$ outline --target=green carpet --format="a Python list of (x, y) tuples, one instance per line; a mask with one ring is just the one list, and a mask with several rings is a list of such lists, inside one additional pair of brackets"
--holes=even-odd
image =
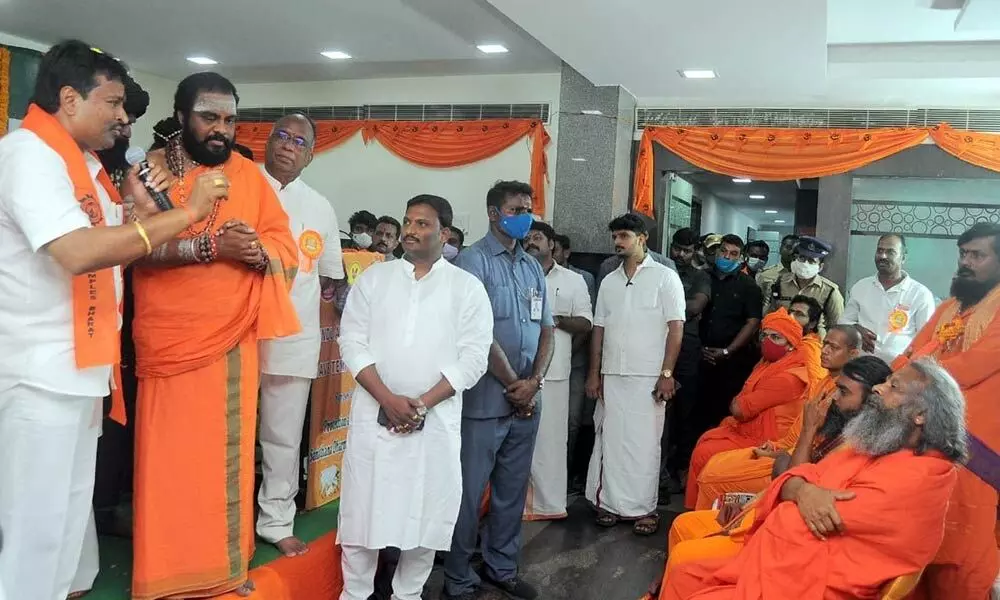
[[(99, 541), (100, 547), (100, 572), (95, 582), (92, 593), (87, 595), (87, 600), (129, 600), (130, 596), (132, 553), (131, 540), (114, 537), (101, 537)], [(339, 500), (313, 511), (299, 514), (295, 520), (295, 535), (307, 543), (315, 540), (336, 528), (339, 505)], [(251, 563), (252, 568), (272, 562), (281, 556), (275, 547), (258, 539), (254, 558)], [(197, 543), (197, 532), (190, 532), (192, 536), (192, 543)]]

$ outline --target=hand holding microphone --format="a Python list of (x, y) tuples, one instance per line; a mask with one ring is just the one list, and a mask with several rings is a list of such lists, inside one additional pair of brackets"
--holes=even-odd
[(173, 205), (166, 191), (169, 186), (169, 174), (158, 166), (153, 166), (147, 161), (145, 152), (140, 147), (130, 147), (126, 152), (126, 162), (132, 166), (128, 175), (128, 194), (135, 200), (135, 216), (142, 219), (158, 212), (162, 212), (172, 209)]

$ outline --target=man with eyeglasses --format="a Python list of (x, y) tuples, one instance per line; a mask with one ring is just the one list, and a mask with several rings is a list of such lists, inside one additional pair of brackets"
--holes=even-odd
[(258, 536), (275, 545), (285, 556), (297, 556), (307, 552), (307, 546), (293, 535), (293, 523), (296, 510), (295, 500), (299, 487), (300, 447), (311, 382), (317, 375), (321, 339), (319, 322), (321, 289), (344, 277), (337, 218), (331, 203), (300, 179), (301, 172), (312, 161), (316, 127), (308, 117), (294, 112), (277, 121), (267, 142), (263, 172), (289, 217), (289, 226), (299, 252), (299, 267), (290, 293), (303, 330), (295, 336), (265, 341), (261, 345), (260, 438), (263, 480), (258, 496), (260, 508), (256, 529)]

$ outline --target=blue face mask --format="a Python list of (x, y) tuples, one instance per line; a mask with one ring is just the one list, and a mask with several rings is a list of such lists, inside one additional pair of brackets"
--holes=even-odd
[(739, 261), (734, 261), (730, 259), (722, 257), (717, 257), (715, 260), (715, 267), (721, 272), (726, 274), (731, 273), (738, 269), (740, 265)]
[(510, 216), (503, 216), (499, 222), (499, 226), (501, 230), (515, 240), (523, 240), (527, 235), (534, 221), (534, 217), (530, 212), (518, 215)]

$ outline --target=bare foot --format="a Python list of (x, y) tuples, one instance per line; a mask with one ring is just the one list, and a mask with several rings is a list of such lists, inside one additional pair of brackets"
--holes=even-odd
[(280, 552), (287, 557), (293, 557), (302, 555), (308, 552), (309, 548), (304, 542), (293, 536), (290, 536), (278, 541), (275, 545)]
[(248, 597), (255, 591), (255, 587), (252, 581), (248, 579), (247, 582), (235, 590), (236, 594), (241, 597)]

